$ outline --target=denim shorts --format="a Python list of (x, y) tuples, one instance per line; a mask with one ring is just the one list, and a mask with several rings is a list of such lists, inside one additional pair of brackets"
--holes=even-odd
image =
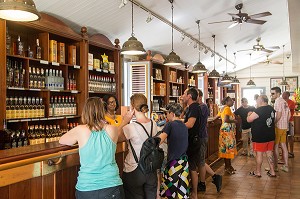
[(188, 157), (189, 169), (193, 171), (197, 171), (199, 167), (205, 166), (206, 151), (207, 151), (208, 138), (200, 138), (197, 143), (195, 143), (191, 146), (189, 145), (187, 152)]
[(76, 190), (75, 194), (76, 198), (77, 199), (125, 199), (124, 194), (123, 186), (121, 185), (119, 186), (113, 187), (96, 190), (90, 191), (82, 191)]

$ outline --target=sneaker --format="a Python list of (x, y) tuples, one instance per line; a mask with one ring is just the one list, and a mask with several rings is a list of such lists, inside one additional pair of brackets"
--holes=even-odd
[(213, 179), (212, 183), (215, 184), (217, 191), (217, 192), (221, 192), (220, 191), (222, 187), (222, 176), (217, 174), (216, 174), (212, 177)]
[(203, 192), (207, 191), (206, 190), (206, 186), (205, 183), (199, 182), (198, 185), (198, 191)]
[(280, 169), (285, 172), (288, 172), (289, 171), (288, 166), (284, 165), (280, 168)]

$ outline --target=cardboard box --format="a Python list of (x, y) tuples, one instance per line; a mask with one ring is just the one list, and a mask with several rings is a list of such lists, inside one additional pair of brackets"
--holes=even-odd
[(68, 58), (69, 64), (76, 65), (76, 46), (74, 45), (70, 45), (68, 48)]
[(58, 58), (58, 62), (64, 64), (65, 64), (65, 44), (61, 42), (58, 42), (57, 45)]
[(93, 59), (93, 54), (92, 53), (88, 53), (88, 65), (89, 67), (93, 67), (94, 60)]
[(93, 59), (93, 69), (100, 69), (100, 60), (98, 59)]
[(57, 41), (55, 40), (50, 40), (49, 42), (50, 54), (49, 61), (52, 62), (57, 62)]
[(166, 84), (164, 83), (155, 83), (155, 93), (156, 95), (160, 95), (165, 96), (166, 94)]

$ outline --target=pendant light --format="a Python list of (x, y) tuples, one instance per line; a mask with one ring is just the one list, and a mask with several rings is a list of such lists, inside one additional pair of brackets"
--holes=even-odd
[(7, 20), (14, 21), (22, 21), (26, 22), (39, 20), (41, 16), (40, 15), (36, 8), (35, 3), (31, 0), (0, 0), (0, 18)]
[(146, 53), (145, 49), (143, 48), (143, 44), (139, 41), (137, 39), (134, 34), (133, 16), (133, 1), (131, 1), (132, 5), (132, 31), (131, 36), (123, 45), (121, 50), (121, 54), (126, 55), (141, 55)]
[(284, 49), (285, 45), (283, 45), (283, 64), (282, 62), (283, 68), (283, 74), (282, 83), (281, 81), (280, 85), (285, 87), (288, 86), (289, 86), (289, 85), (285, 79), (284, 66)]
[(182, 61), (181, 61), (179, 56), (174, 52), (173, 41), (173, 28), (174, 30), (173, 25), (174, 27), (173, 20), (173, 8), (174, 10), (173, 3), (174, 1), (173, 0), (169, 0), (170, 4), (171, 2), (172, 16), (172, 50), (168, 56), (166, 58), (163, 64), (165, 65), (172, 66), (178, 65), (182, 65)]
[(252, 79), (251, 78), (251, 53), (250, 55), (250, 79), (247, 83), (247, 86), (251, 87), (255, 87), (256, 85)]
[[(208, 78), (214, 78), (215, 79), (220, 77), (220, 75), (215, 69), (215, 57), (217, 56), (214, 56), (214, 68), (209, 74)], [(215, 54), (215, 35), (212, 36), (214, 40), (214, 53), (212, 54)]]
[[(192, 72), (195, 73), (203, 73), (207, 72), (207, 70), (205, 66), (200, 62), (200, 55), (201, 53), (200, 44), (198, 50), (199, 55), (198, 58), (199, 56), (198, 63), (193, 67)], [(196, 22), (198, 25), (198, 32), (199, 36), (198, 34), (199, 44), (200, 42), (200, 20), (197, 20)]]
[[(236, 70), (233, 71), (235, 72), (235, 76), (232, 80), (231, 84), (235, 85), (240, 84), (239, 80), (237, 78), (236, 74)], [(234, 55), (234, 59), (235, 61), (234, 61), (236, 65), (236, 54), (235, 52)], [(236, 66), (234, 66), (234, 70), (235, 69)]]
[(227, 45), (224, 45), (226, 52), (226, 72), (224, 76), (222, 77), (221, 82), (225, 84), (228, 84), (232, 82), (232, 79), (229, 75), (228, 77), (227, 70)]

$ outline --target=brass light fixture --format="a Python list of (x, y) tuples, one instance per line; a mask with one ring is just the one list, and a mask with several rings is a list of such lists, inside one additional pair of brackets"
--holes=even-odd
[(172, 50), (168, 56), (166, 58), (164, 62), (164, 65), (173, 66), (178, 65), (182, 65), (182, 61), (181, 61), (179, 56), (174, 52), (173, 41), (173, 29), (174, 31), (173, 25), (174, 27), (173, 22), (173, 11), (174, 7), (173, 4), (174, 0), (169, 0), (170, 4), (171, 2), (172, 16)]
[(133, 16), (133, 2), (131, 2), (132, 4), (132, 31), (131, 36), (123, 45), (121, 50), (121, 54), (126, 55), (141, 55), (146, 53), (145, 49), (143, 48), (143, 44), (139, 41), (137, 39), (134, 34)]
[(283, 69), (283, 74), (282, 83), (281, 81), (280, 85), (285, 87), (288, 86), (289, 86), (289, 85), (285, 79), (284, 66), (284, 49), (285, 45), (283, 45), (283, 63), (282, 61)]
[(229, 75), (228, 77), (227, 70), (227, 45), (224, 45), (226, 52), (226, 72), (224, 76), (222, 77), (221, 82), (225, 84), (228, 84), (232, 82), (232, 79)]
[[(234, 70), (235, 74), (235, 76), (232, 80), (231, 84), (235, 85), (240, 84), (239, 80), (238, 80), (236, 75), (236, 71)], [(234, 54), (235, 64), (236, 62), (236, 53), (234, 53)], [(235, 65), (234, 68), (235, 69)]]
[(41, 16), (40, 15), (36, 8), (35, 3), (31, 0), (0, 0), (0, 18), (7, 20), (14, 21), (22, 21), (26, 22), (39, 20)]
[(250, 79), (247, 83), (247, 86), (251, 87), (255, 87), (256, 85), (252, 79), (251, 78), (251, 53), (250, 55)]
[[(207, 72), (207, 70), (205, 66), (200, 62), (201, 46), (199, 45), (198, 53), (199, 55), (198, 63), (193, 67), (192, 72), (195, 73), (203, 73)], [(200, 20), (197, 20), (196, 22), (198, 25), (199, 41), (200, 43)]]
[[(217, 56), (214, 56), (214, 68), (209, 74), (208, 78), (214, 78), (215, 79), (220, 77), (220, 75), (215, 69), (215, 57)], [(214, 40), (214, 53), (212, 54), (215, 54), (215, 35), (212, 36)]]

